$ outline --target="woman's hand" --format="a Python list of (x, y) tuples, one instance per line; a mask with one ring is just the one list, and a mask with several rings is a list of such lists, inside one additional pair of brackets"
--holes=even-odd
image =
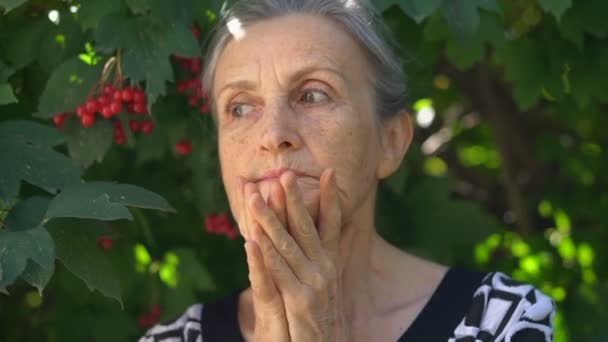
[(254, 342), (274, 341), (281, 342), (290, 340), (284, 303), (275, 283), (267, 269), (264, 262), (262, 252), (258, 244), (250, 240), (251, 234), (252, 226), (256, 224), (246, 207), (244, 199), (258, 190), (256, 185), (251, 183), (245, 187), (245, 181), (241, 179), (240, 187), (242, 195), (240, 206), (245, 214), (244, 225), (244, 234), (248, 240), (245, 245), (249, 270), (249, 276), (252, 292), (255, 320), (253, 338)]
[[(305, 206), (293, 172), (285, 172), (280, 179), (280, 185), (272, 186), (268, 206), (264, 201), (256, 187), (250, 184), (245, 187), (245, 197), (250, 220), (247, 225), (249, 238), (256, 242), (247, 243), (251, 279), (257, 281), (258, 290), (254, 290), (254, 302), (264, 302), (267, 308), (273, 307), (274, 311), (260, 312), (261, 316), (271, 312), (278, 317), (259, 317), (260, 321), (270, 322), (279, 331), (285, 326), (279, 321), (276, 306), (282, 302), (287, 323), (289, 339), (294, 342), (323, 341), (339, 342), (348, 340), (342, 305), (339, 259), (339, 246), (341, 222), (341, 213), (336, 184), (331, 170), (326, 170), (321, 177), (318, 232)], [(265, 293), (264, 301), (260, 296)], [(258, 312), (256, 308), (256, 324)]]

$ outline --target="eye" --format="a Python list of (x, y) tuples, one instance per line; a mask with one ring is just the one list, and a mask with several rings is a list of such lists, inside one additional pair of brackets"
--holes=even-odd
[(234, 103), (229, 106), (228, 110), (233, 117), (239, 118), (244, 116), (248, 114), (248, 112), (252, 110), (253, 106), (247, 104), (241, 103)]
[(308, 89), (303, 92), (303, 96), (299, 99), (303, 102), (309, 104), (314, 104), (323, 102), (329, 98), (329, 97), (324, 91), (317, 89)]

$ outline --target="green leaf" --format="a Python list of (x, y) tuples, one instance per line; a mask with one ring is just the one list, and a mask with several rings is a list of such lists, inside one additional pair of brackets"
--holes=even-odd
[(400, 0), (399, 4), (406, 14), (419, 23), (423, 20), (428, 17), (436, 11), (442, 4), (443, 0)]
[(78, 16), (83, 29), (95, 29), (103, 17), (111, 13), (116, 12), (120, 10), (122, 5), (122, 0), (88, 0), (81, 2), (80, 8), (78, 12)]
[(93, 66), (85, 63), (76, 56), (61, 65), (51, 75), (41, 96), (36, 116), (44, 118), (50, 118), (59, 113), (66, 112), (74, 112), (77, 106), (83, 103), (88, 97), (96, 82), (101, 76), (101, 71), (102, 67), (101, 63)]
[(39, 51), (37, 57), (37, 61), (44, 69), (50, 73), (58, 66), (67, 59), (78, 55), (82, 50), (87, 38), (82, 31), (81, 25), (67, 12), (61, 12), (61, 19), (58, 25), (55, 25), (43, 34), (39, 43)]
[(3, 0), (1, 1), (0, 2), (0, 8), (4, 8), (5, 12), (4, 11), (5, 14), (17, 7), (21, 5), (27, 1), (28, 0)]
[(448, 41), (446, 47), (446, 54), (452, 63), (460, 69), (463, 70), (470, 68), (477, 62), (481, 60), (484, 55), (485, 49), (485, 43), (489, 42), (498, 43), (504, 41), (504, 35), (499, 17), (495, 14), (485, 12), (480, 14), (480, 28), (471, 35), (466, 37), (458, 35), (453, 35)]
[(0, 59), (0, 82), (6, 82), (10, 76), (14, 74), (16, 70), (8, 65), (6, 64)]
[(65, 122), (64, 127), (64, 131), (66, 136), (68, 149), (70, 157), (80, 164), (83, 168), (87, 168), (92, 165), (95, 161), (101, 162), (106, 153), (111, 146), (113, 141), (113, 127), (109, 120), (98, 120), (93, 127), (86, 128), (82, 126), (78, 120), (74, 118)]
[(0, 105), (3, 105), (18, 102), (17, 98), (16, 98), (12, 89), (12, 86), (8, 83), (0, 83)]
[(84, 218), (104, 220), (108, 220), (127, 219), (132, 220), (132, 216), (126, 207), (127, 206), (165, 211), (175, 211), (165, 199), (154, 193), (139, 187), (131, 185), (102, 182), (88, 182), (90, 183), (78, 184), (65, 189), (51, 201), (46, 216), (47, 219), (66, 217)]
[(544, 83), (544, 79), (548, 71), (546, 63), (536, 43), (529, 38), (524, 38), (512, 42), (496, 49), (494, 57), (497, 64), (505, 65), (505, 78), (513, 83), (514, 91), (514, 97), (520, 108), (524, 110), (530, 108), (537, 103), (540, 98)]
[(207, 291), (215, 290), (216, 286), (212, 280), (210, 275), (206, 268), (198, 259), (193, 249), (177, 249), (172, 253), (176, 258), (177, 265), (176, 270), (173, 275), (177, 285), (174, 291), (167, 292), (167, 306), (166, 310), (168, 315), (176, 315), (183, 311), (187, 307), (196, 301), (196, 293), (202, 290)]
[(446, 178), (432, 178), (414, 182), (405, 195), (404, 212), (409, 218), (408, 225), (413, 247), (420, 250), (424, 250), (431, 254), (434, 260), (441, 260), (445, 262), (453, 262), (458, 250), (470, 250), (475, 241), (479, 241), (499, 230), (499, 224), (494, 217), (482, 211), (480, 207), (472, 202), (449, 199), (450, 180)]
[(126, 0), (127, 6), (136, 14), (146, 14), (150, 9), (149, 1), (147, 0)]
[(443, 7), (443, 12), (452, 30), (459, 34), (466, 36), (471, 35), (478, 30), (480, 22), (479, 9), (483, 9), (495, 12), (499, 12), (499, 6), (496, 0), (450, 0), (445, 3)]
[(24, 180), (49, 192), (53, 192), (66, 186), (80, 181), (80, 171), (73, 161), (52, 149), (52, 147), (62, 142), (63, 138), (59, 135), (55, 129), (29, 121), (8, 121), (0, 123), (0, 143), (3, 147), (0, 152), (0, 198), (7, 202), (16, 197), (19, 191), (20, 181)]
[(544, 10), (552, 14), (559, 20), (564, 12), (572, 6), (572, 0), (539, 0), (539, 3)]
[(395, 4), (399, 3), (398, 2), (398, 0), (377, 0), (373, 2), (374, 7), (379, 11), (377, 12), (383, 12)]
[(21, 275), (22, 279), (31, 285), (37, 288), (39, 295), (42, 296), (43, 289), (44, 289), (50, 280), (53, 275), (54, 271), (54, 265), (52, 270), (48, 270), (42, 267), (38, 264), (31, 261), (28, 261), (25, 269)]
[(54, 29), (54, 25), (50, 22), (46, 16), (39, 16), (34, 19), (23, 22), (19, 29), (10, 33), (2, 43), (0, 47), (4, 60), (17, 69), (29, 64), (36, 59), (39, 54), (41, 47), (41, 40), (46, 36), (48, 32)]
[(99, 46), (108, 50), (119, 48), (124, 48), (123, 61), (123, 69), (126, 77), (130, 78), (132, 82), (146, 81), (146, 87), (147, 97), (150, 104), (154, 103), (157, 97), (166, 93), (166, 81), (173, 81), (174, 77), (170, 61), (170, 55), (175, 54), (187, 57), (193, 57), (200, 56), (200, 49), (198, 43), (184, 23), (175, 23), (171, 24), (148, 17), (129, 18), (116, 15), (104, 17), (99, 27), (96, 40)]
[[(38, 268), (34, 271), (43, 276), (39, 280), (48, 280), (54, 271), (54, 265), (55, 253), (53, 241), (47, 230), (43, 227), (36, 227), (38, 228), (15, 232), (0, 229), (0, 263), (2, 271), (0, 275), (0, 288), (9, 286), (22, 274), (30, 260), (37, 264)], [(46, 283), (36, 282), (40, 290)], [(31, 274), (33, 269), (30, 269), (29, 280), (34, 280)]]
[[(582, 0), (578, 0), (575, 5), (564, 13), (561, 19), (559, 27), (561, 33), (563, 37), (575, 43), (581, 49), (583, 48), (584, 34), (587, 33), (599, 38), (605, 38), (608, 34), (608, 22), (605, 18), (605, 14), (608, 10), (608, 2), (604, 1)], [(591, 54), (587, 52), (587, 57)]]
[(10, 231), (21, 231), (31, 229), (40, 226), (47, 210), (51, 198), (44, 196), (34, 196), (19, 202), (11, 209), (4, 222)]
[(108, 258), (103, 253), (97, 244), (96, 240), (97, 236), (91, 227), (83, 226), (85, 223), (77, 224), (61, 220), (49, 226), (49, 231), (55, 241), (57, 257), (69, 271), (84, 281), (90, 291), (98, 290), (107, 297), (116, 299), (122, 306), (121, 293), (121, 286), (117, 274)]
[(148, 0), (152, 14), (159, 18), (170, 20), (173, 23), (190, 25), (199, 12), (203, 11), (203, 6), (205, 2), (196, 0), (176, 0), (172, 1), (158, 0)]

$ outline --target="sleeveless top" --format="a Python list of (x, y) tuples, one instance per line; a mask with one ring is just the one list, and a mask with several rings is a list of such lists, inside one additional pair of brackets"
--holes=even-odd
[[(553, 300), (531, 285), (518, 282), (499, 272), (483, 273), (473, 272), (452, 266), (446, 273), (430, 299), (410, 326), (397, 342), (432, 342), (436, 341), (461, 342), (553, 342), (553, 324), (555, 313), (555, 304)], [(192, 305), (176, 320), (159, 324), (151, 328), (140, 338), (138, 342), (244, 342), (237, 319), (239, 294), (245, 289), (240, 289), (217, 301), (210, 303)]]

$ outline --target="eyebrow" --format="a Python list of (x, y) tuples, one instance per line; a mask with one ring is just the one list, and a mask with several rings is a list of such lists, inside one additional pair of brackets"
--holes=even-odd
[[(291, 83), (302, 78), (305, 75), (317, 71), (324, 71), (329, 72), (338, 76), (341, 80), (345, 80), (341, 72), (337, 69), (331, 66), (323, 65), (324, 66), (314, 65), (309, 65), (299, 70), (291, 75), (288, 80), (288, 83)], [(224, 90), (231, 89), (237, 89), (254, 90), (258, 85), (254, 82), (249, 80), (238, 80), (229, 83), (223, 86), (218, 92), (218, 100)]]

